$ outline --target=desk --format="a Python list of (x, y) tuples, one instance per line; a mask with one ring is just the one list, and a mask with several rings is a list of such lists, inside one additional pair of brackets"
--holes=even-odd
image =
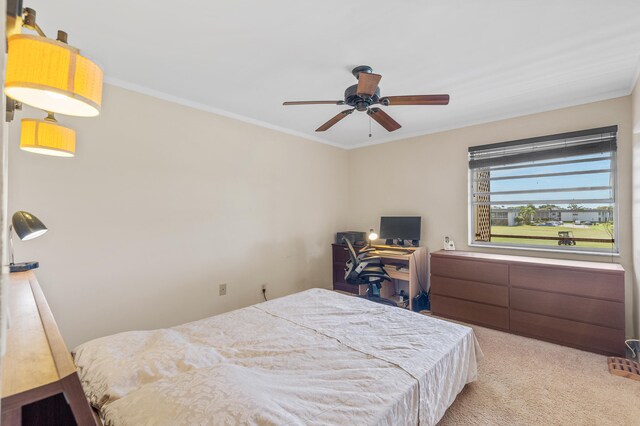
[(2, 386), (1, 419), (2, 425), (56, 425), (60, 424), (97, 425), (80, 383), (73, 360), (63, 341), (43, 293), (33, 271), (10, 273), (8, 296), (9, 328), (7, 332), (6, 353), (2, 361)]
[[(409, 309), (413, 309), (413, 299), (419, 292), (422, 286), (425, 290), (427, 286), (427, 249), (421, 250), (415, 253), (420, 247), (403, 247), (379, 245), (372, 245), (375, 250), (368, 255), (381, 257), (386, 270), (392, 281), (384, 281), (381, 290), (381, 297), (388, 298), (397, 294), (403, 289), (409, 296)], [(366, 295), (368, 285), (354, 285), (345, 282), (345, 271), (346, 263), (349, 258), (347, 246), (343, 244), (333, 244), (333, 289), (358, 295)], [(354, 246), (357, 252), (366, 246)], [(403, 269), (396, 269), (395, 264), (402, 265)]]

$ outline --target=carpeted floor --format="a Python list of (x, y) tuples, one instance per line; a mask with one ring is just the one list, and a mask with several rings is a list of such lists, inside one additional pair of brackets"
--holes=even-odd
[(607, 368), (606, 357), (594, 354), (484, 328), (473, 326), (484, 355), (479, 367), (479, 381), (467, 385), (447, 412), (439, 425), (640, 425), (640, 381), (617, 377), (610, 374)]

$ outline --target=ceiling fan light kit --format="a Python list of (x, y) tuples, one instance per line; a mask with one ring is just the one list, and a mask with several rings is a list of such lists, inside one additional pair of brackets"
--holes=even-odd
[(344, 93), (344, 100), (332, 101), (287, 101), (282, 104), (286, 106), (328, 104), (326, 105), (347, 105), (353, 108), (342, 111), (318, 128), (315, 132), (322, 132), (329, 129), (354, 111), (365, 112), (389, 132), (397, 131), (402, 126), (380, 108), (372, 106), (378, 104), (385, 106), (408, 105), (447, 105), (450, 98), (448, 94), (391, 96), (380, 97), (379, 83), (382, 77), (380, 74), (375, 74), (370, 66), (362, 65), (352, 69), (352, 74), (358, 79), (358, 83), (347, 88)]

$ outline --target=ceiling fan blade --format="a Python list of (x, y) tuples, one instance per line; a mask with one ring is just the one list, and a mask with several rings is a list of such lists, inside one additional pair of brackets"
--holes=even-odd
[(370, 116), (389, 132), (392, 132), (402, 127), (399, 123), (398, 123), (385, 112), (379, 108), (373, 107), (368, 110), (367, 113)]
[(348, 115), (352, 113), (355, 109), (350, 109), (342, 111), (321, 126), (317, 129), (316, 128), (316, 132), (322, 132), (327, 130), (333, 126)]
[(436, 95), (418, 95), (396, 96), (388, 96), (380, 99), (380, 103), (386, 106), (407, 105), (447, 105), (451, 97), (447, 94), (438, 94)]
[(364, 72), (360, 72), (358, 77), (357, 96), (363, 96), (372, 97), (375, 93), (382, 76), (378, 74), (368, 73)]
[(344, 104), (344, 101), (340, 100), (342, 101), (291, 101), (283, 102), (283, 105), (287, 106), (290, 105), (306, 105), (321, 104), (342, 105)]

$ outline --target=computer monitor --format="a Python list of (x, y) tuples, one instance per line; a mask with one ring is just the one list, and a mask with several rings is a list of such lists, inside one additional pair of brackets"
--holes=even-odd
[(399, 240), (397, 245), (403, 245), (405, 240), (411, 240), (414, 245), (418, 245), (421, 233), (421, 216), (402, 216), (388, 217), (382, 216), (380, 223), (380, 238), (386, 239), (388, 245), (393, 244), (393, 240), (395, 239)]

